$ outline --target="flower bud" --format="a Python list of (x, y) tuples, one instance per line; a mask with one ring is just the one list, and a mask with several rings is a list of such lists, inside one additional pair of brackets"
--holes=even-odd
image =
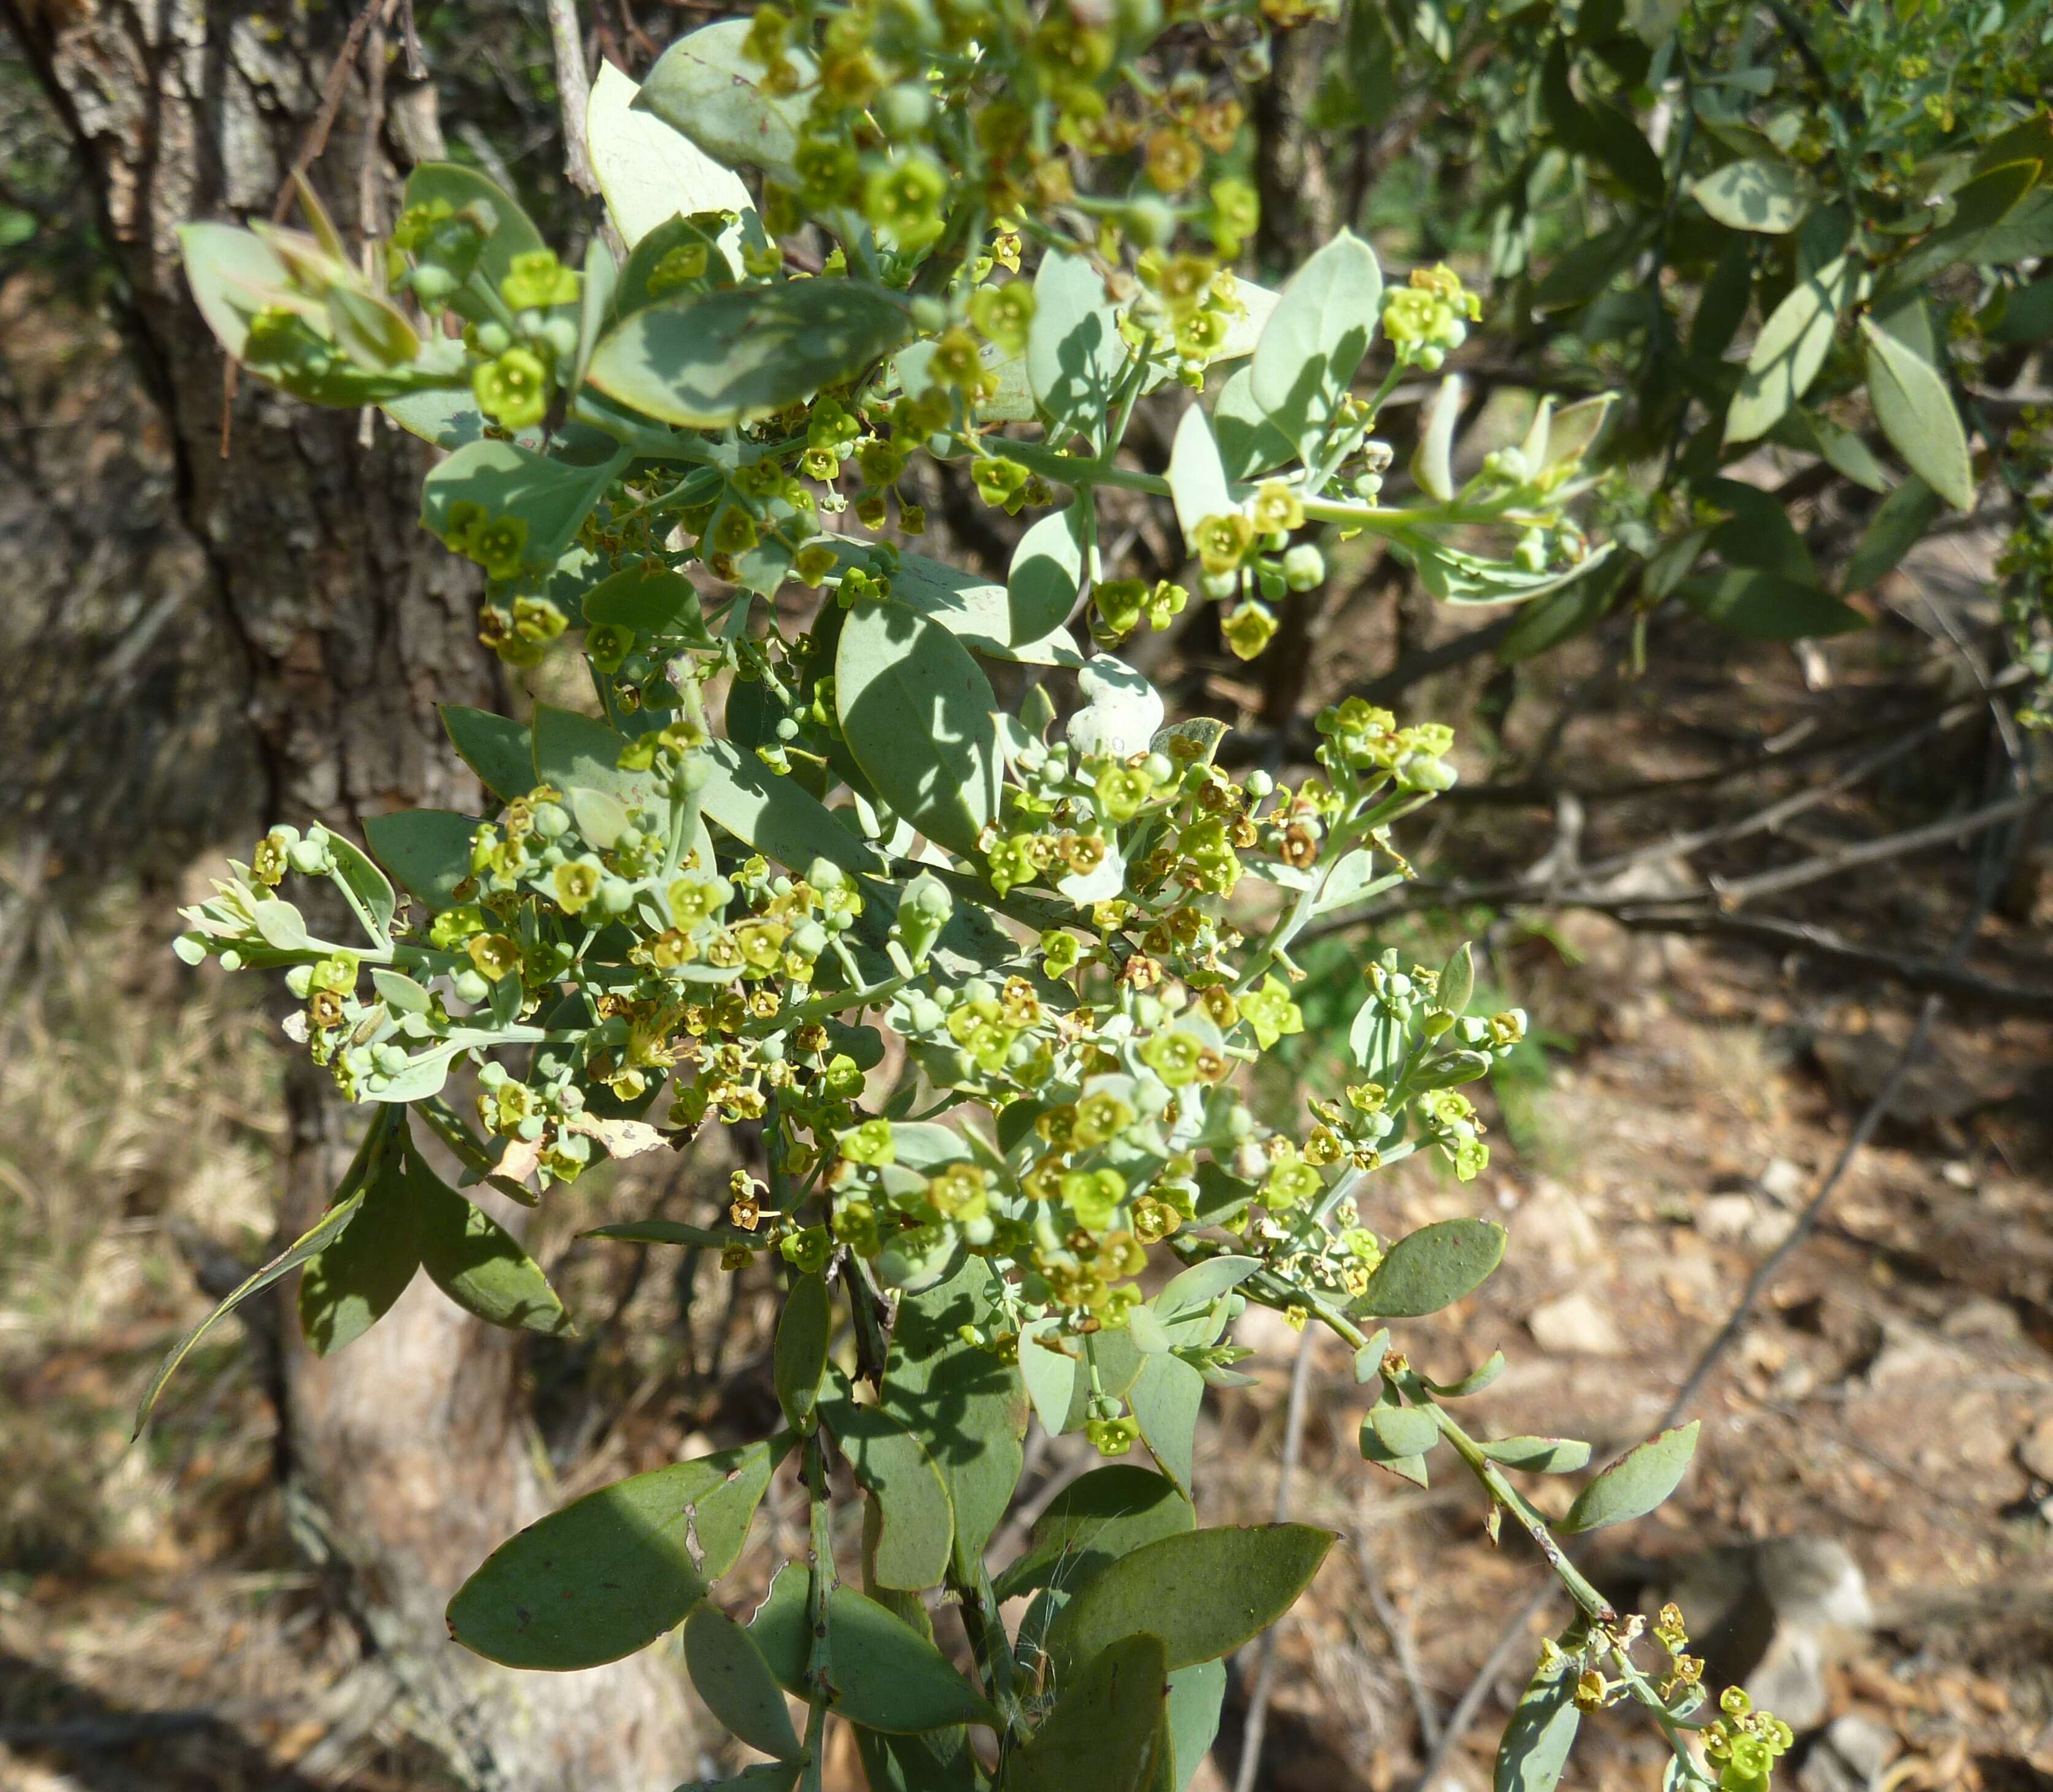
[(1315, 589), (1325, 580), (1326, 571), (1324, 557), (1318, 547), (1309, 543), (1301, 543), (1289, 548), (1283, 555), (1282, 567), (1285, 582), (1291, 591), (1302, 593)]

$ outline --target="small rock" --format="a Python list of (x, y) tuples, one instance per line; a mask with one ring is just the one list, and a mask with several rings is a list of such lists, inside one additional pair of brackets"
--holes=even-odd
[(2019, 1457), (2024, 1467), (2043, 1482), (2053, 1483), (2053, 1414), (2043, 1418), (2019, 1445)]
[(1986, 1296), (1976, 1296), (1969, 1299), (1941, 1321), (1940, 1331), (1949, 1339), (1979, 1339), (1997, 1343), (2023, 1343), (2024, 1335), (2022, 1324), (2016, 1312), (2004, 1301)]
[(1940, 1174), (1942, 1179), (1950, 1186), (1961, 1190), (1972, 1190), (1976, 1185), (1976, 1178), (1973, 1165), (1965, 1161), (1949, 1161), (1941, 1167)]
[(1876, 1621), (1862, 1570), (1844, 1544), (1832, 1538), (1793, 1536), (1766, 1540), (1756, 1547), (1757, 1573), (1780, 1623), (1820, 1630), (1860, 1633), (1871, 1629)]
[(1757, 1707), (1769, 1712), (1800, 1732), (1822, 1723), (1829, 1708), (1829, 1691), (1825, 1676), (1826, 1653), (1818, 1636), (1808, 1629), (1778, 1624), (1764, 1656), (1745, 1682), (1745, 1689)]
[(1755, 1181), (1761, 1194), (1782, 1206), (1792, 1206), (1807, 1190), (1810, 1179), (1808, 1174), (1789, 1159), (1779, 1156), (1770, 1159)]
[(1528, 1324), (1537, 1344), (1548, 1353), (1615, 1356), (1624, 1354), (1626, 1345), (1609, 1313), (1587, 1292), (1576, 1292), (1540, 1305), (1529, 1315)]
[(1747, 1237), (1757, 1218), (1757, 1210), (1753, 1197), (1743, 1192), (1710, 1195), (1702, 1203), (1698, 1217), (1698, 1229), (1706, 1237), (1722, 1241), (1737, 1241)]
[(1800, 1792), (1874, 1792), (1886, 1768), (1899, 1751), (1898, 1738), (1887, 1725), (1862, 1713), (1847, 1713), (1834, 1720), (1806, 1755), (1796, 1777)]

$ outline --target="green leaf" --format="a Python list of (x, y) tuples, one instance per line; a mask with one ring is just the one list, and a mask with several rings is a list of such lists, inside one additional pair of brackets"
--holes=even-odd
[(1034, 1524), (1030, 1549), (1005, 1570), (995, 1583), (998, 1597), (1003, 1602), (1047, 1585), (1072, 1593), (1109, 1563), (1149, 1543), (1195, 1530), (1196, 1516), (1189, 1500), (1165, 1476), (1136, 1465), (1115, 1463), (1089, 1471), (1073, 1481), (1052, 1500)]
[(1713, 530), (1706, 544), (1731, 564), (1772, 572), (1799, 582), (1815, 582), (1815, 569), (1810, 553), (1781, 504), (1772, 493), (1737, 480), (1718, 478), (1703, 481), (1696, 488), (1720, 509), (1731, 514)]
[(1420, 1457), (1427, 1453), (1438, 1445), (1441, 1435), (1431, 1413), (1422, 1409), (1380, 1402), (1371, 1409), (1365, 1421), (1384, 1452), (1392, 1457)]
[(1191, 1665), (1169, 1675), (1167, 1727), (1172, 1751), (1172, 1774), (1168, 1783), (1174, 1792), (1186, 1792), (1217, 1737), (1228, 1676), (1224, 1661), (1215, 1661)]
[(670, 218), (707, 212), (752, 213), (755, 208), (748, 190), (739, 177), (649, 109), (638, 108), (639, 86), (613, 64), (602, 57), (591, 88), (587, 115), (587, 135), (591, 162), (609, 211), (630, 249)]
[(1054, 1708), (1030, 1738), (1007, 1759), (1001, 1792), (1144, 1792), (1164, 1731), (1168, 1659), (1161, 1637), (1139, 1632), (1119, 1638), (1097, 1655), (1062, 1692)]
[(316, 1223), (291, 1245), (249, 1276), (176, 1343), (158, 1367), (138, 1406), (134, 1433), (139, 1436), (163, 1390), (182, 1363), (216, 1325), (253, 1295), (273, 1284), (292, 1270), (312, 1259), (344, 1233), (362, 1209), (364, 1193), (360, 1189), (330, 1208)]
[(700, 794), (703, 814), (755, 849), (803, 874), (815, 857), (824, 857), (850, 872), (877, 872), (884, 868), (876, 853), (791, 777), (778, 777), (752, 755), (740, 753), (728, 742), (715, 740), (705, 750), (710, 774)]
[(1067, 1418), (1076, 1398), (1080, 1366), (1076, 1356), (1031, 1340), (1022, 1335), (1019, 1367), (1035, 1411), (1046, 1430), (1057, 1435), (1067, 1428)]
[(622, 625), (642, 634), (661, 635), (677, 633), (697, 641), (706, 638), (700, 594), (689, 579), (677, 572), (635, 567), (610, 575), (584, 595), (583, 607), (587, 623)]
[(1250, 1257), (1223, 1254), (1208, 1258), (1179, 1272), (1149, 1304), (1164, 1323), (1172, 1326), (1211, 1312), (1219, 1298), (1237, 1287), (1262, 1267), (1260, 1260)]
[(960, 1727), (914, 1735), (892, 1735), (857, 1726), (854, 1735), (869, 1792), (980, 1792), (987, 1785), (965, 1731)]
[(381, 871), (354, 845), (340, 835), (329, 835), (328, 849), (335, 865), (335, 873), (357, 904), (369, 916), (372, 941), (381, 947), (387, 943), (396, 905), (394, 888)]
[[(536, 252), (548, 247), (533, 222), (514, 199), (477, 170), (453, 163), (432, 162), (418, 164), (409, 174), (404, 189), (403, 205), (408, 209), (445, 202), (457, 213), (469, 212), (493, 222), (478, 257), (477, 272), (495, 294), (516, 257)], [(483, 322), (494, 316), (493, 309), (476, 296), (459, 290), (449, 300), (450, 307), (471, 322)]]
[(685, 1782), (675, 1789), (675, 1792), (792, 1792), (802, 1770), (803, 1763), (773, 1761), (757, 1763), (745, 1767), (735, 1775), (718, 1780), (700, 1779)]
[(619, 278), (619, 268), (603, 238), (595, 234), (586, 247), (580, 290), (577, 347), (566, 386), (573, 393), (583, 386), (590, 359), (610, 312)]
[(566, 1671), (598, 1665), (633, 1653), (684, 1620), (738, 1556), (772, 1471), (769, 1445), (760, 1443), (634, 1476), (585, 1496), (520, 1531), (489, 1557), (452, 1599), (447, 1616), (453, 1637), (474, 1653), (512, 1667)]
[(848, 380), (909, 339), (913, 330), (903, 301), (890, 292), (845, 279), (822, 277), (763, 286), (736, 287), (637, 309), (602, 340), (593, 355), (587, 378), (600, 391), (649, 417), (678, 425), (717, 429), (771, 414), (827, 386)]
[(994, 696), (983, 672), (951, 633), (905, 605), (887, 600), (860, 604), (846, 616), (836, 658), (836, 700), (849, 750), (873, 784), (904, 820), (928, 838), (962, 855), (974, 853), (979, 831), (996, 811), (1000, 761)]
[(879, 1404), (924, 1444), (947, 1486), (953, 1519), (955, 1559), (960, 1573), (972, 1578), (991, 1535), (1004, 1517), (1023, 1467), (1023, 1441), (1028, 1414), (1027, 1394), (1019, 1369), (963, 1339), (963, 1327), (995, 1329), (1000, 1316), (992, 1298), (992, 1272), (983, 1259), (972, 1256), (956, 1273), (932, 1288), (901, 1296)]
[(489, 793), (507, 803), (518, 799), (535, 788), (532, 739), (529, 729), (511, 719), (492, 712), (454, 704), (442, 704), (438, 710), (446, 730), (457, 753), (474, 771)]
[(1529, 1473), (1572, 1473), (1588, 1465), (1592, 1448), (1585, 1441), (1556, 1437), (1521, 1436), (1486, 1442), (1481, 1445), (1483, 1456), (1509, 1468)]
[(2029, 194), (1999, 224), (1974, 244), (1976, 259), (1987, 265), (2008, 267), (2053, 254), (2053, 186), (2043, 183)]
[(1817, 586), (1757, 570), (1739, 569), (1720, 573), (1694, 575), (1680, 582), (1676, 591), (1690, 607), (1727, 632), (1748, 639), (1787, 640), (1830, 636), (1867, 626), (1867, 618)]
[(2053, 277), (2047, 277), (2009, 290), (2005, 296), (2000, 317), (1984, 330), (1988, 340), (2010, 347), (2043, 341), (2053, 334)]
[(409, 1145), (405, 1149), (406, 1194), (413, 1206), (414, 1228), (422, 1265), (447, 1296), (472, 1315), (503, 1328), (532, 1330), (552, 1337), (575, 1334), (575, 1327), (545, 1275), (511, 1233), (464, 1196), (443, 1182)]
[(1579, 1617), (1562, 1636), (1558, 1649), (1541, 1665), (1516, 1707), (1501, 1740), (1494, 1768), (1492, 1792), (1553, 1792), (1562, 1778), (1582, 1716), (1575, 1700), (1581, 1649), (1588, 1636), (1587, 1621)]
[(1723, 438), (1729, 444), (1760, 438), (1801, 397), (1814, 379), (1832, 343), (1838, 315), (1855, 288), (1859, 275), (1851, 260), (1842, 256), (1798, 281), (1767, 320), (1749, 358), (1746, 373), (1728, 410)]
[(1310, 453), (1325, 433), (1364, 356), (1380, 319), (1383, 280), (1374, 252), (1366, 242), (1344, 229), (1311, 256), (1286, 284), (1256, 345), (1250, 368), (1250, 395), (1258, 409), (1300, 452)]
[(1565, 1533), (1582, 1532), (1625, 1522), (1645, 1515), (1665, 1501), (1678, 1486), (1694, 1455), (1701, 1421), (1694, 1421), (1662, 1433), (1627, 1453), (1583, 1488), (1558, 1527)]
[(387, 1312), (412, 1280), (421, 1264), (405, 1187), (401, 1136), (406, 1123), (403, 1108), (389, 1107), (379, 1110), (339, 1190), (338, 1199), (363, 1198), (355, 1222), (307, 1263), (299, 1291), (298, 1311), (302, 1336), (316, 1356), (330, 1356), (359, 1337)]
[[(1007, 576), (1006, 602), (1021, 627), (1038, 626), (1067, 648), (1071, 643), (1064, 627), (1081, 594), (1086, 567), (1085, 533), (1093, 519), (1087, 492), (1029, 526), (1016, 544)], [(1081, 666), (1084, 657), (1072, 649), (1067, 655), (1049, 662)], [(1093, 577), (1097, 571), (1095, 552), (1087, 557)]]
[(1415, 531), (1407, 531), (1395, 543), (1418, 572), (1421, 583), (1439, 601), (1459, 605), (1484, 605), (1530, 602), (1587, 579), (1610, 562), (1616, 543), (1605, 542), (1576, 564), (1564, 569), (1527, 573), (1508, 561), (1486, 559)]
[(1212, 423), (1223, 463), (1231, 479), (1246, 482), (1293, 460), (1297, 450), (1290, 437), (1265, 414), (1254, 396), (1252, 367), (1242, 367), (1231, 374), (1221, 389), (1213, 410)]
[(654, 780), (651, 773), (623, 771), (617, 762), (628, 741), (603, 720), (547, 704), (537, 704), (532, 727), (534, 781), (563, 790), (582, 788), (606, 792), (631, 809), (650, 807), (657, 801)]
[(1191, 1496), (1195, 1423), (1201, 1409), (1205, 1383), (1200, 1371), (1173, 1355), (1154, 1355), (1144, 1363), (1129, 1395), (1129, 1402), (1143, 1438), (1160, 1467), (1187, 1497)]
[(1194, 403), (1186, 411), (1177, 429), (1166, 474), (1175, 510), (1187, 546), (1194, 543), (1198, 526), (1208, 517), (1232, 514), (1237, 508), (1228, 492), (1227, 480), (1218, 448), (1202, 407)]
[(955, 1520), (947, 1484), (924, 1443), (894, 1416), (874, 1406), (858, 1405), (837, 1370), (820, 1405), (819, 1418), (876, 1503), (879, 1522), (870, 1557), (877, 1584), (892, 1590), (917, 1590), (939, 1584), (945, 1576), (952, 1558)]
[(1945, 379), (1935, 367), (1892, 334), (1864, 317), (1860, 324), (1866, 342), (1866, 367), (1869, 393), (1883, 433), (1914, 471), (1937, 493), (1958, 510), (1973, 510), (1976, 484), (1965, 433)]
[(1807, 176), (1789, 164), (1757, 159), (1734, 161), (1692, 183), (1690, 190), (1702, 209), (1717, 222), (1736, 229), (1770, 234), (1785, 234), (1801, 222), (1812, 203), (1813, 192)]
[(1505, 1253), (1505, 1229), (1492, 1221), (1459, 1218), (1428, 1225), (1396, 1241), (1371, 1277), (1364, 1293), (1353, 1305), (1354, 1310), (1379, 1317), (1417, 1317), (1438, 1312), (1473, 1292), (1495, 1270)]
[(803, 1754), (781, 1689), (748, 1633), (709, 1601), (701, 1600), (688, 1617), (684, 1627), (685, 1657), (694, 1687), (716, 1719), (748, 1746), (784, 1761), (795, 1761)]
[(2038, 182), (2042, 165), (2037, 159), (2027, 159), (1989, 168), (1965, 183), (1952, 196), (1954, 209), (1945, 223), (1929, 233), (1887, 272), (1891, 290), (1906, 290), (1919, 286), (1955, 261), (1989, 260), (1985, 246)]
[(1898, 565), (1911, 547), (1924, 536), (1941, 508), (1943, 500), (1925, 481), (1914, 474), (1904, 480), (1876, 509), (1849, 557), (1841, 582), (1843, 590), (1849, 594), (1870, 590)]
[(822, 1276), (815, 1273), (795, 1276), (776, 1329), (773, 1358), (773, 1378), (777, 1402), (793, 1428), (803, 1433), (811, 1431), (832, 1331), (832, 1312), (830, 1296)]
[(1450, 503), (1456, 493), (1452, 460), (1454, 433), (1462, 410), (1463, 382), (1458, 374), (1445, 377), (1426, 404), (1419, 422), (1418, 440), (1409, 470), (1420, 490), (1439, 504)]
[(602, 492), (627, 462), (626, 451), (616, 449), (587, 462), (542, 454), (511, 441), (481, 439), (462, 446), (428, 473), (422, 487), (422, 526), (452, 545), (451, 507), (460, 504), (479, 507), (489, 518), (513, 517), (526, 526), (521, 556), (524, 565), (551, 566), (568, 549)]
[(438, 912), (457, 904), (456, 888), (470, 878), (470, 841), (479, 824), (475, 818), (441, 810), (417, 810), (367, 818), (363, 827), (371, 851), (406, 890), (430, 908)]
[(835, 1586), (829, 1599), (828, 1622), (831, 1677), (838, 1694), (832, 1708), (838, 1716), (873, 1729), (901, 1735), (972, 1723), (1003, 1731), (1003, 1723), (983, 1696), (952, 1666), (932, 1642), (878, 1603), (845, 1585)]
[[(890, 596), (944, 627), (974, 653), (1016, 663), (1075, 667), (1084, 662), (1065, 625), (1078, 593), (1074, 567), (1064, 594), (1060, 577), (1018, 577), (1023, 555), (1038, 558), (1050, 523), (1071, 514), (1074, 507), (1038, 522), (1026, 531), (1015, 556), (1013, 579), (1007, 584), (992, 582), (916, 554), (901, 552), (890, 581)], [(847, 559), (868, 561), (868, 555), (846, 538), (836, 538), (837, 550)]]
[(706, 1228), (673, 1221), (653, 1219), (599, 1227), (579, 1234), (583, 1237), (601, 1237), (622, 1241), (650, 1244), (679, 1245), (695, 1248), (718, 1249), (754, 1236), (736, 1228)]
[(1386, 1328), (1380, 1328), (1368, 1337), (1356, 1353), (1353, 1361), (1353, 1374), (1356, 1384), (1365, 1384), (1379, 1376), (1390, 1344), (1390, 1331)]
[(1170, 1669), (1223, 1657), (1259, 1633), (1287, 1611), (1313, 1578), (1336, 1537), (1331, 1531), (1297, 1523), (1215, 1527), (1165, 1537), (1124, 1555), (1089, 1580), (1058, 1615), (1049, 1634), (1050, 1653), (1071, 1667), (1088, 1662), (1123, 1637), (1147, 1631), (1163, 1637)]
[(1426, 1379), (1425, 1385), (1437, 1396), (1443, 1399), (1466, 1398), (1485, 1390), (1498, 1380), (1507, 1364), (1502, 1351), (1494, 1351), (1484, 1363), (1451, 1383), (1443, 1384)]
[(758, 167), (790, 180), (792, 159), (817, 79), (811, 60), (800, 48), (787, 52), (799, 76), (795, 92), (771, 96), (761, 85), (767, 69), (743, 51), (752, 25), (748, 18), (736, 18), (707, 25), (679, 39), (657, 61), (635, 103), (681, 132), (719, 165)]
[(1058, 446), (1071, 434), (1082, 433), (1098, 445), (1115, 388), (1129, 355), (1119, 332), (1117, 309), (1106, 296), (1103, 277), (1085, 257), (1054, 249), (1044, 256), (1034, 280), (1035, 312), (1030, 326), (1026, 359), (1027, 378), (1034, 398), (1052, 418), (1048, 441)]

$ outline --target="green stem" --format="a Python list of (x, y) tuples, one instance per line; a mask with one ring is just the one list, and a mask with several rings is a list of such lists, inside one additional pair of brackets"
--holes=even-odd
[(830, 1509), (822, 1437), (817, 1429), (805, 1441), (803, 1465), (809, 1498), (809, 1555), (808, 1610), (811, 1641), (805, 1678), (809, 1707), (804, 1741), (804, 1763), (799, 1782), (801, 1792), (821, 1792), (825, 1722), (832, 1695), (827, 1610), (834, 1575)]

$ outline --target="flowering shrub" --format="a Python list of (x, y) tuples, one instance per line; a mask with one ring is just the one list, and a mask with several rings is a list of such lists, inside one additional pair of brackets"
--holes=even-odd
[[(422, 523), (489, 576), (484, 637), (514, 665), (581, 646), (594, 712), (541, 707), (531, 723), (451, 708), (448, 732), (493, 800), (484, 815), (415, 810), (371, 821), (368, 854), (320, 825), (274, 828), (187, 918), (181, 955), (279, 973), (299, 1006), (288, 1030), (371, 1117), (360, 1153), (324, 1218), (234, 1299), (304, 1265), (300, 1311), (316, 1351), (346, 1347), (423, 1270), (480, 1317), (553, 1333), (570, 1320), (538, 1266), (422, 1155), (430, 1135), (477, 1181), (530, 1203), (603, 1160), (682, 1146), (706, 1125), (759, 1124), (762, 1173), (737, 1172), (720, 1213), (604, 1229), (614, 1239), (715, 1249), (730, 1272), (767, 1257), (782, 1277), (775, 1437), (602, 1488), (520, 1535), (477, 1570), (449, 1611), (459, 1642), (512, 1665), (566, 1670), (617, 1658), (673, 1630), (714, 1715), (770, 1759), (746, 1783), (817, 1786), (829, 1718), (849, 1722), (876, 1786), (1180, 1788), (1214, 1736), (1230, 1653), (1290, 1608), (1333, 1540), (1308, 1525), (1197, 1528), (1192, 1435), (1204, 1389), (1247, 1381), (1228, 1327), (1250, 1300), (1345, 1339), (1368, 1399), (1364, 1457), (1419, 1485), (1442, 1448), (1542, 1545), (1582, 1613), (1545, 1661), (1505, 1746), (1505, 1784), (1551, 1786), (1583, 1712), (1623, 1698), (1648, 1708), (1675, 1743), (1673, 1785), (1758, 1787), (1788, 1732), (1737, 1713), (1692, 1750), (1701, 1676), (1678, 1619), (1656, 1627), (1659, 1675), (1635, 1663), (1639, 1633), (1563, 1557), (1511, 1474), (1581, 1469), (1586, 1444), (1471, 1437), (1452, 1410), (1503, 1367), (1429, 1382), (1378, 1322), (1422, 1318), (1470, 1293), (1498, 1264), (1504, 1233), (1479, 1218), (1379, 1237), (1357, 1205), (1367, 1178), (1420, 1151), (1472, 1179), (1488, 1155), (1466, 1085), (1521, 1040), (1521, 1014), (1470, 1014), (1470, 962), (1372, 963), (1350, 1037), (1356, 1077), (1279, 1131), (1242, 1098), (1245, 1069), (1302, 1026), (1292, 946), (1305, 927), (1409, 876), (1392, 830), (1454, 782), (1450, 733), (1352, 700), (1318, 718), (1317, 771), (1293, 785), (1219, 766), (1219, 723), (1168, 721), (1160, 695), (1108, 649), (1194, 601), (1180, 585), (1102, 576), (1097, 495), (1108, 486), (1168, 499), (1234, 652), (1260, 653), (1279, 597), (1324, 579), (1315, 529), (1380, 535), (1448, 602), (1506, 601), (1549, 592), (1599, 559), (1568, 515), (1602, 405), (1541, 410), (1525, 440), (1458, 480), (1450, 461), (1456, 386), (1431, 401), (1404, 503), (1385, 504), (1378, 410), (1407, 371), (1436, 371), (1478, 307), (1443, 267), (1388, 291), (1368, 245), (1344, 232), (1272, 293), (1226, 270), (1254, 222), (1252, 192), (1227, 171), (1280, 4), (1091, 13), (897, 0), (716, 24), (675, 45), (641, 88), (608, 69), (592, 96), (590, 145), (626, 259), (596, 243), (573, 271), (504, 194), (465, 167), (416, 169), (377, 279), (361, 273), (308, 191), (308, 233), (204, 225), (186, 233), (192, 286), (226, 348), (253, 372), (315, 403), (371, 405), (449, 451), (426, 480)], [(903, 549), (924, 523), (901, 481), (920, 455), (962, 462), (987, 503), (1034, 516), (999, 583)], [(744, 1626), (710, 1598), (786, 1457), (811, 1493), (810, 1547)], [(1113, 1457), (1046, 1508), (1024, 1555), (992, 1572), (984, 1558), (1019, 1477), (1028, 1414)], [(1691, 1425), (1642, 1445), (1582, 1489), (1566, 1529), (1631, 1519), (1674, 1490), (1695, 1441)], [(1191, 394), (1164, 468), (1122, 457), (1137, 401), (1177, 383)], [(836, 1465), (862, 1500), (861, 1590), (835, 1569)], [(921, 1592), (940, 1586), (960, 1610), (974, 1671), (943, 1657)], [(355, 917), (348, 939), (317, 938), (295, 895), (312, 882)], [(990, 662), (1033, 680), (1015, 713), (995, 698)]]

